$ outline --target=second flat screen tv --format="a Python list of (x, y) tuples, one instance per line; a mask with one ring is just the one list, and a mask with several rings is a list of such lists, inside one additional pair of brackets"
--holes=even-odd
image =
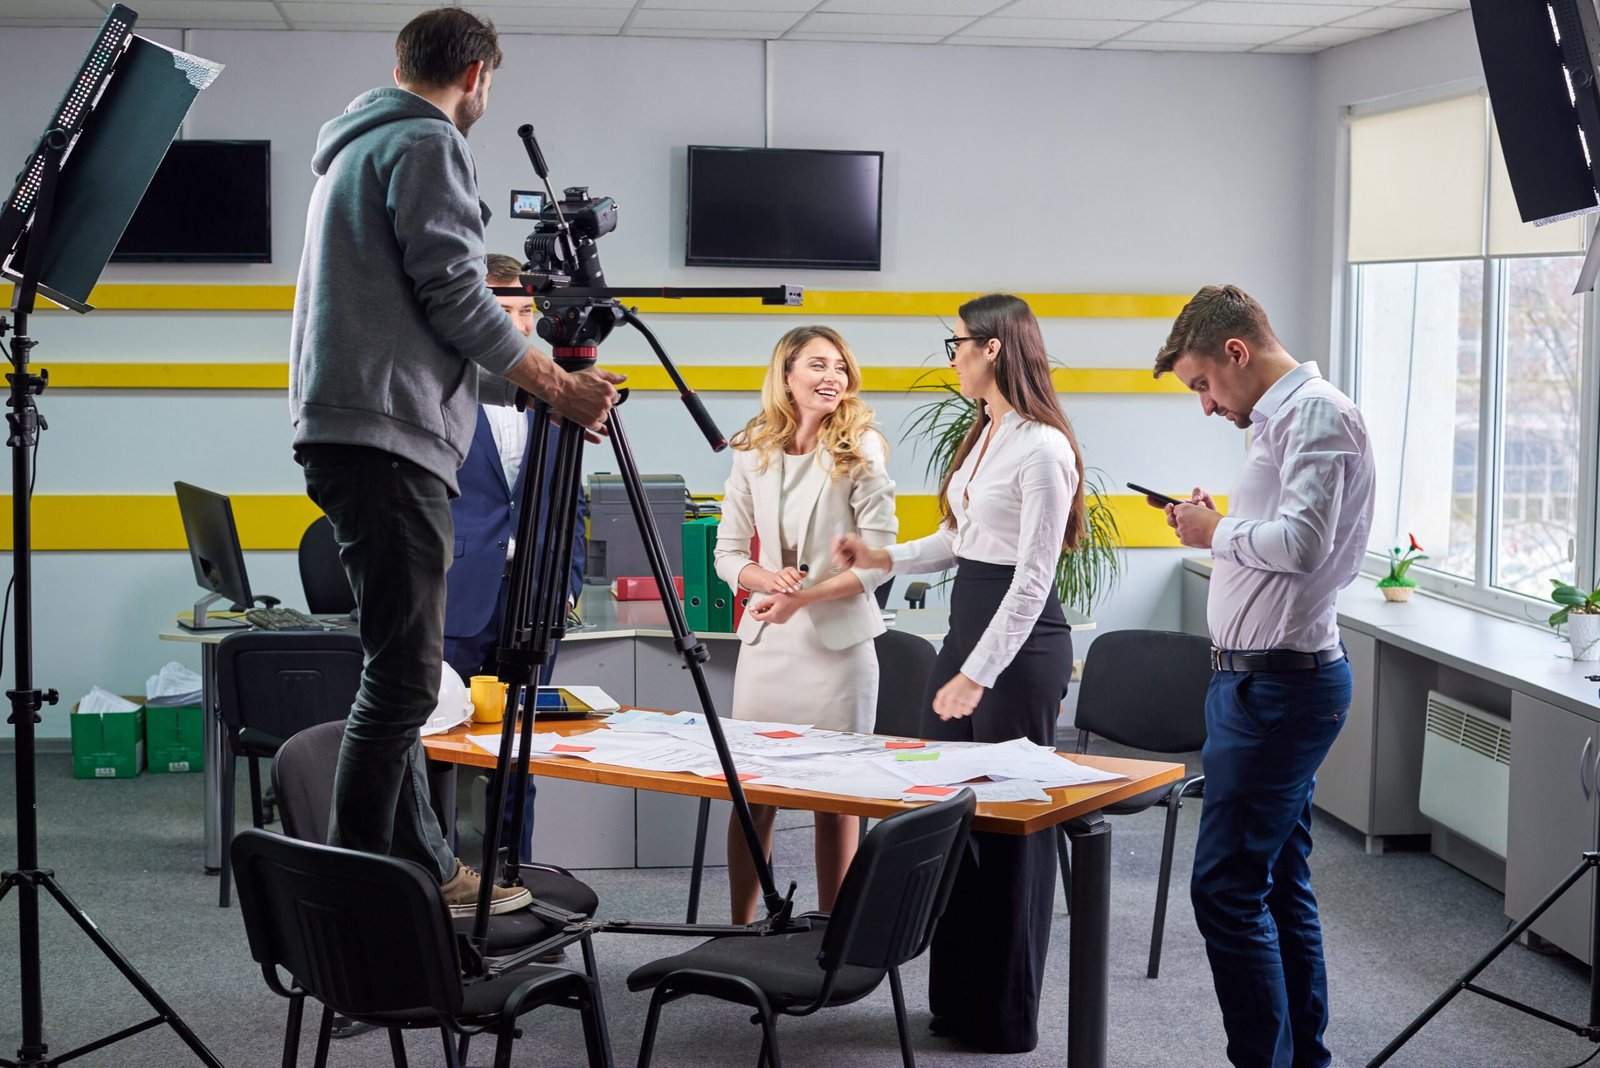
[(878, 271), (881, 260), (881, 200), (883, 157), (882, 152), (713, 147), (688, 146), (688, 213), (685, 264), (692, 266), (788, 267)]
[(174, 140), (110, 258), (112, 262), (271, 262), (270, 142), (262, 140)]

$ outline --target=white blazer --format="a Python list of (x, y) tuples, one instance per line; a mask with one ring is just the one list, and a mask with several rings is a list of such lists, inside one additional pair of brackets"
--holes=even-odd
[[(807, 584), (828, 579), (832, 567), (832, 539), (835, 533), (858, 533), (870, 547), (886, 547), (895, 543), (899, 528), (894, 505), (894, 485), (886, 470), (886, 446), (875, 430), (864, 436), (863, 451), (869, 463), (857, 476), (813, 481), (821, 485), (814, 502), (790, 498), (786, 508), (810, 510), (796, 559), (808, 565)], [(764, 472), (758, 472), (755, 450), (737, 450), (725, 489), (715, 552), (715, 571), (736, 592), (739, 574), (750, 562), (751, 535), (759, 534), (759, 559), (753, 561), (774, 573), (782, 568), (778, 507), (783, 485), (782, 464), (773, 461)], [(806, 609), (825, 648), (843, 649), (872, 638), (886, 630), (873, 592), (888, 575), (888, 571), (858, 567), (851, 569), (862, 582), (862, 594), (815, 604)], [(736, 632), (746, 644), (756, 644), (767, 624), (746, 611)], [(833, 462), (825, 449), (820, 451), (819, 462), (826, 466)], [(769, 595), (757, 593), (751, 595), (751, 606)]]

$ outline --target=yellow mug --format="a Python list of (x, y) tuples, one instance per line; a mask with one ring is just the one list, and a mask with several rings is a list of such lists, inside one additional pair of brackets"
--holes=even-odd
[(480, 723), (499, 723), (503, 720), (506, 697), (506, 686), (494, 675), (475, 675), (470, 678), (470, 700), (473, 707), (473, 721)]

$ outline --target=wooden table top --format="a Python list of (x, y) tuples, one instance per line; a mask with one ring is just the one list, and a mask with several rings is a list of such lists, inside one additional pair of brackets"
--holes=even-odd
[[(1018, 835), (1029, 834), (1084, 815), (1182, 778), (1186, 767), (1180, 763), (1089, 755), (1072, 755), (1076, 763), (1128, 776), (1115, 781), (1047, 790), (1051, 802), (982, 803), (978, 807), (973, 829)], [(536, 758), (529, 761), (530, 771), (541, 776), (682, 795), (728, 799), (727, 784), (693, 774), (649, 771), (570, 758)], [(743, 784), (750, 803), (881, 818), (921, 806), (896, 800), (866, 798), (771, 786), (752, 781)], [(469, 733), (498, 733), (498, 728), (469, 723), (447, 733), (422, 738), (429, 758), (448, 763), (489, 768), (496, 767), (496, 757), (468, 739)], [(565, 735), (586, 732), (603, 726), (599, 717), (576, 719), (538, 719), (536, 732)]]

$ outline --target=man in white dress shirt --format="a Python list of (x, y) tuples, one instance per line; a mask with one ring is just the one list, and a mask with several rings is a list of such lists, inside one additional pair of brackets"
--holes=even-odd
[(1373, 508), (1374, 470), (1366, 427), (1356, 406), (1321, 376), (1315, 363), (1300, 364), (1282, 347), (1260, 305), (1236, 286), (1207, 286), (1182, 309), (1155, 363), (1156, 377), (1170, 370), (1200, 397), (1203, 409), (1253, 431), (1227, 517), (1198, 486), (1190, 503), (1165, 506), (1169, 523), (1185, 546), (1210, 550), (1214, 560), (1207, 612), (1215, 669), (1207, 696), (1206, 785), (1191, 890), (1198, 924), (1205, 940), (1233, 1064), (1242, 1068), (1324, 1068), (1333, 1060), (1322, 1039), (1329, 1013), (1320, 921), (1310, 883), (1311, 801), (1316, 772), (1344, 722), (1351, 698), (1351, 677), (1336, 625), (1335, 595), (1355, 577), (1366, 549)]

